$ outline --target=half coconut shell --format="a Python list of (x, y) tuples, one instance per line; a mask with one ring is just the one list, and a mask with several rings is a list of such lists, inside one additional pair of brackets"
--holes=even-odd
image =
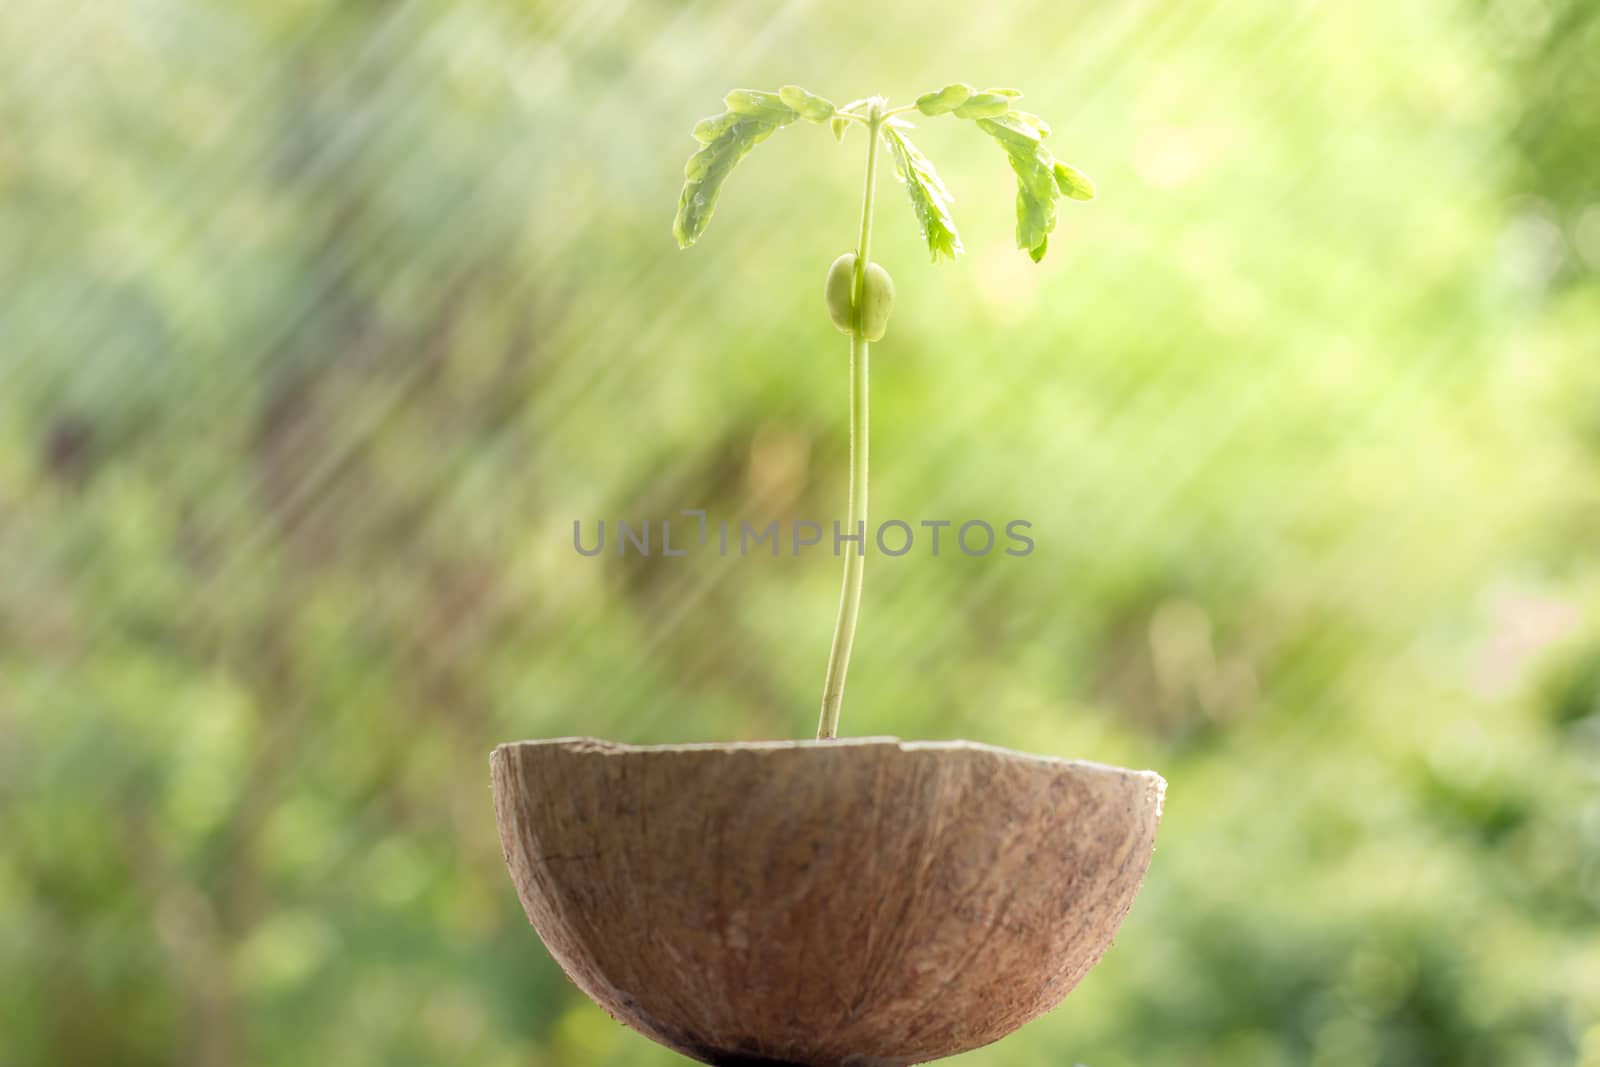
[(494, 799), (504, 853), (525, 912), (571, 980), (613, 1017), (662, 1044), (706, 1064), (884, 1067), (926, 1062), (989, 1044), (1055, 1006), (1100, 958), (1127, 913), (1151, 859), (1166, 783), (1153, 772), (1034, 756), (970, 742), (902, 742), (892, 739), (638, 747), (573, 738), (502, 745), (490, 757)]

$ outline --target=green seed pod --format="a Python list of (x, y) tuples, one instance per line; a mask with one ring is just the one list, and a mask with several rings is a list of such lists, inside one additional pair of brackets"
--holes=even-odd
[[(881, 265), (869, 262), (864, 275), (861, 321), (861, 333), (865, 340), (875, 342), (885, 335), (894, 300), (894, 289), (891, 277)], [(854, 253), (845, 253), (838, 257), (830, 267), (825, 285), (825, 301), (830, 319), (839, 331), (848, 335), (853, 333), (851, 298), (857, 257)]]
[(779, 90), (779, 97), (784, 104), (811, 122), (818, 123), (827, 121), (834, 116), (836, 109), (832, 102), (825, 98), (794, 85), (786, 85)]
[(828, 272), (824, 296), (830, 320), (840, 332), (848, 335), (853, 332), (851, 310), (851, 301), (854, 265), (857, 258), (855, 254), (846, 252), (835, 259)]
[(971, 86), (959, 82), (947, 86), (940, 90), (926, 93), (916, 99), (915, 104), (919, 111), (930, 117), (950, 112), (961, 106), (974, 92)]
[(885, 334), (893, 306), (895, 294), (892, 280), (885, 268), (878, 264), (869, 262), (865, 271), (862, 316), (862, 334), (866, 341), (875, 342), (881, 340)]
[(1006, 113), (1010, 107), (1010, 98), (1002, 94), (985, 92), (975, 94), (954, 110), (957, 117), (967, 119), (992, 118)]

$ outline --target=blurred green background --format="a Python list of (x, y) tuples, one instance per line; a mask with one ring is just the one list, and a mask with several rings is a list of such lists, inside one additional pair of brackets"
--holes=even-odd
[(873, 363), (874, 516), (1033, 521), (1032, 557), (870, 559), (844, 732), (958, 738), (1161, 770), (1172, 784), (1153, 872), (1113, 952), (1061, 1009), (962, 1065), (1600, 1065), (1600, 7), (1591, 0), (1055, 1), (885, 8), (842, 2), (151, 0), (82, 5), (6, 0), (0, 26), (0, 1064), (622, 1067), (679, 1061), (605, 1018), (567, 983), (526, 924), (500, 857), (487, 790), (487, 751), (501, 740), (586, 733), (633, 742), (806, 737), (813, 728), (839, 580), (834, 558), (581, 559), (571, 548), (572, 520), (661, 517), (696, 505), (733, 520), (832, 519), (845, 501), (847, 348), (820, 306), (824, 269), (854, 242), (864, 142), (801, 123), (763, 143), (734, 175), (704, 241), (680, 253), (669, 232), (691, 125), (733, 87), (800, 83), (841, 102), (878, 91), (903, 101), (950, 80), (1019, 86), (1102, 196), (1064, 209), (1049, 257), (1037, 268), (1012, 246), (1012, 177), (994, 144), (952, 119), (920, 121), (917, 137), (952, 189), (968, 255), (932, 268), (903, 195), (884, 174), (874, 254), (895, 273), (900, 306)]

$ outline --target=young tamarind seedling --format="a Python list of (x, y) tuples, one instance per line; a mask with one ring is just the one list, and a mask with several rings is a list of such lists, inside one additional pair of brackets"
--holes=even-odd
[[(824, 288), (825, 304), (832, 323), (850, 338), (850, 470), (847, 527), (854, 534), (864, 534), (867, 515), (868, 433), (868, 345), (884, 337), (894, 301), (894, 285), (886, 269), (870, 259), (877, 158), (880, 144), (890, 152), (933, 260), (956, 258), (964, 251), (949, 209), (953, 201), (932, 163), (906, 136), (913, 125), (901, 116), (914, 111), (930, 117), (948, 114), (973, 123), (1002, 147), (1017, 178), (1017, 243), (1036, 263), (1043, 258), (1057, 220), (1057, 197), (1085, 200), (1095, 197), (1094, 185), (1081, 171), (1056, 159), (1045, 144), (1052, 130), (1044, 120), (1015, 106), (1023, 94), (1009, 87), (978, 90), (959, 82), (919, 96), (913, 104), (892, 108), (886, 98), (872, 95), (839, 107), (824, 98), (792, 84), (775, 93), (737, 88), (725, 96), (726, 111), (699, 121), (691, 133), (702, 145), (688, 160), (673, 231), (681, 248), (691, 247), (705, 231), (728, 174), (750, 150), (780, 128), (801, 119), (828, 124), (841, 144), (851, 125), (867, 126), (868, 146), (859, 239), (855, 250), (838, 256), (829, 269)], [(864, 543), (857, 540), (855, 553), (847, 553), (840, 604), (825, 679), (818, 739), (836, 738), (847, 670), (858, 617), (864, 573)]]

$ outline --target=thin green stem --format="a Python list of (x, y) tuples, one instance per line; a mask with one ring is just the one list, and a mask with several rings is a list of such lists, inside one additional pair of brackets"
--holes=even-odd
[(830, 739), (837, 736), (847, 670), (858, 618), (864, 573), (868, 488), (868, 413), (869, 345), (862, 331), (861, 314), (872, 231), (879, 132), (884, 118), (884, 100), (874, 99), (868, 116), (869, 142), (859, 238), (852, 284), (852, 331), (850, 339), (850, 467), (847, 533), (860, 539), (845, 543), (845, 567), (838, 615), (829, 656), (817, 738)]

